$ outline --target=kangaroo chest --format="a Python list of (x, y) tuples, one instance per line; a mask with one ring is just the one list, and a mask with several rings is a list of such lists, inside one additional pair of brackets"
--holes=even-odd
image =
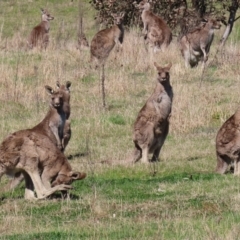
[(64, 113), (62, 112), (63, 113), (56, 114), (54, 117), (50, 118), (48, 124), (52, 133), (57, 134), (58, 134), (60, 138), (63, 136), (63, 130), (66, 119), (66, 117)]
[(60, 136), (63, 136), (63, 130), (66, 119), (66, 115), (63, 113), (61, 113), (59, 118), (58, 121), (58, 131)]
[(43, 22), (42, 23), (42, 28), (44, 31), (44, 33), (49, 33), (50, 27), (49, 23), (45, 21)]
[(156, 115), (158, 119), (164, 119), (168, 118), (169, 114), (171, 113), (172, 99), (172, 92), (170, 92), (170, 94), (165, 91), (160, 92), (162, 93), (156, 94), (153, 99), (153, 104), (155, 109)]

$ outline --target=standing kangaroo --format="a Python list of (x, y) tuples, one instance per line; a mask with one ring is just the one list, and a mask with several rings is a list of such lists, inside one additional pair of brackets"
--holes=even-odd
[(90, 45), (91, 62), (97, 62), (97, 66), (100, 65), (102, 66), (101, 80), (102, 86), (102, 93), (103, 107), (107, 106), (106, 105), (105, 100), (105, 83), (104, 85), (105, 77), (104, 68), (105, 62), (109, 55), (111, 51), (117, 43), (121, 48), (122, 46), (124, 35), (124, 30), (123, 25), (124, 13), (119, 13), (121, 14), (111, 14), (114, 19), (114, 25), (110, 28), (104, 29), (98, 32), (93, 38)]
[(42, 20), (40, 24), (33, 28), (33, 29), (31, 32), (27, 42), (30, 48), (37, 47), (35, 46), (40, 45), (42, 49), (43, 47), (45, 50), (49, 42), (49, 34), (50, 26), (49, 21), (54, 19), (54, 17), (50, 15), (47, 9), (41, 9), (42, 15)]
[(91, 61), (97, 60), (98, 64), (104, 64), (112, 49), (114, 48), (115, 44), (122, 46), (124, 35), (123, 21), (125, 13), (121, 13), (119, 14), (112, 14), (112, 16), (114, 20), (114, 25), (110, 28), (104, 29), (96, 33), (91, 42), (90, 47)]
[(144, 0), (137, 4), (135, 2), (135, 6), (139, 9), (142, 10), (141, 18), (144, 26), (143, 30), (144, 38), (145, 39), (147, 43), (149, 43), (151, 47), (154, 47), (154, 52), (161, 48), (163, 49), (167, 47), (171, 43), (172, 39), (172, 33), (170, 29), (166, 23), (163, 19), (156, 15), (150, 10), (151, 6), (148, 0)]
[(234, 164), (234, 174), (236, 175), (240, 175), (240, 107), (235, 113), (234, 115), (233, 115), (222, 125), (217, 134), (216, 141), (216, 147), (217, 161), (216, 172), (223, 174), (227, 171), (229, 164), (230, 166), (233, 162)]
[(191, 66), (189, 67), (194, 67), (198, 65), (199, 61), (202, 61), (204, 64), (208, 59), (208, 55), (214, 36), (214, 30), (216, 29), (220, 29), (221, 25), (219, 21), (215, 19), (211, 18), (207, 18), (209, 19), (204, 19), (204, 23), (197, 27), (192, 31), (190, 31), (186, 34), (180, 39), (180, 49), (183, 57), (185, 61), (185, 65), (186, 67)]
[(61, 150), (63, 151), (62, 138), (63, 140), (63, 131), (66, 120), (66, 115), (64, 111), (64, 104), (63, 93), (60, 89), (56, 91), (51, 87), (49, 86), (45, 86), (45, 88), (47, 92), (50, 96), (51, 98), (49, 111), (48, 112), (44, 119), (37, 125), (31, 129), (30, 130), (34, 132), (37, 132), (49, 137), (52, 142)]
[(169, 120), (171, 112), (172, 106), (173, 93), (172, 88), (170, 84), (170, 78), (169, 71), (172, 65), (171, 63), (165, 67), (161, 67), (156, 63), (154, 63), (158, 73), (157, 78), (157, 83), (154, 91), (143, 107), (140, 111), (134, 124), (133, 137), (133, 141), (135, 145), (133, 160), (135, 162), (139, 161), (142, 157), (142, 163), (148, 163), (148, 154), (153, 153), (151, 161), (157, 161), (159, 156), (160, 151), (168, 134), (169, 128)]
[(22, 130), (9, 135), (9, 136), (4, 139), (0, 146), (0, 180), (2, 175), (6, 174), (11, 176), (19, 173), (23, 173), (25, 180), (25, 199), (36, 199), (34, 195), (34, 188), (37, 195), (37, 199), (42, 199), (47, 197), (56, 191), (66, 191), (72, 188), (70, 184), (75, 180), (85, 179), (86, 175), (85, 173), (73, 172), (71, 167), (68, 161), (64, 155), (47, 136), (30, 130)]
[[(38, 133), (47, 137), (63, 152), (67, 144), (70, 139), (71, 135), (70, 121), (65, 119), (68, 119), (70, 115), (70, 90), (71, 82), (67, 81), (66, 85), (61, 85), (57, 82), (58, 91), (54, 91), (51, 86), (45, 86), (46, 91), (48, 92), (51, 98), (50, 104), (50, 108), (47, 114), (43, 120), (38, 124), (34, 127), (27, 130)], [(5, 190), (12, 189), (19, 185), (23, 181), (24, 177), (21, 173), (17, 173), (7, 186), (4, 187)]]
[(66, 120), (63, 128), (62, 145), (63, 151), (64, 151), (71, 137), (71, 132), (70, 119), (69, 119), (71, 111), (70, 104), (70, 92), (71, 82), (69, 81), (67, 81), (66, 85), (60, 85), (60, 84), (57, 80), (57, 86), (59, 90), (62, 94), (63, 98), (63, 111), (65, 114)]

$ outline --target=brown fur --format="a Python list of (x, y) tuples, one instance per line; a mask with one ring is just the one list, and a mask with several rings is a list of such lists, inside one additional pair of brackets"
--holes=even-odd
[(71, 123), (69, 119), (67, 119), (64, 126), (63, 133), (63, 141), (62, 139), (63, 150), (65, 149), (69, 142), (71, 138), (72, 131), (71, 130)]
[(26, 183), (25, 192), (25, 199), (35, 199), (34, 192), (34, 187), (39, 200), (47, 197), (56, 191), (65, 191), (72, 188), (70, 186), (73, 180), (82, 179), (86, 177), (86, 173), (73, 172), (71, 167), (68, 161), (64, 155), (52, 142), (49, 138), (45, 136), (30, 130), (21, 130), (6, 137), (0, 146), (0, 178), (5, 174), (14, 175), (23, 171)]
[(162, 145), (163, 145), (169, 130), (169, 120), (171, 112), (173, 95), (172, 88), (170, 84), (170, 80), (169, 71), (171, 67), (171, 63), (166, 67), (161, 67), (154, 63), (158, 73), (157, 82), (155, 89), (153, 93), (140, 111), (134, 124), (133, 139), (135, 146), (133, 161), (136, 162), (142, 158), (142, 162), (147, 163), (148, 161), (148, 154), (153, 152), (152, 161), (157, 161)]
[(71, 82), (69, 81), (67, 81), (66, 85), (60, 85), (59, 81), (58, 83), (57, 81), (57, 86), (59, 90), (62, 94), (63, 98), (63, 110), (65, 114), (66, 118), (66, 120), (64, 124), (63, 133), (62, 143), (63, 151), (64, 151), (71, 137), (71, 130), (70, 121), (69, 119), (71, 111), (70, 104), (70, 92)]
[(208, 58), (208, 54), (214, 37), (214, 29), (218, 29), (221, 27), (220, 22), (214, 19), (210, 18), (211, 19), (205, 20), (207, 21), (206, 23), (202, 25), (202, 24), (193, 30), (194, 31), (189, 32), (180, 39), (180, 48), (182, 55), (184, 58), (186, 67), (190, 66), (193, 67), (197, 66), (199, 61), (203, 61), (204, 63), (206, 62)]
[(115, 44), (117, 44), (121, 46), (123, 42), (124, 34), (123, 22), (124, 14), (122, 13), (120, 14), (112, 14), (112, 15), (114, 19), (114, 25), (110, 28), (104, 29), (98, 32), (93, 38), (90, 45), (91, 61), (95, 60), (100, 64), (104, 64), (112, 49), (114, 48)]
[(39, 133), (49, 137), (52, 142), (61, 150), (63, 150), (62, 140), (63, 138), (63, 131), (66, 119), (66, 115), (63, 109), (64, 104), (62, 91), (59, 90), (55, 91), (49, 86), (45, 86), (45, 87), (51, 98), (50, 107), (50, 108), (47, 114), (43, 120), (37, 125), (31, 129), (31, 131)]
[(167, 47), (171, 43), (172, 39), (172, 33), (170, 29), (164, 20), (150, 11), (151, 6), (148, 0), (142, 0), (136, 7), (143, 11), (142, 12), (141, 17), (144, 25), (143, 32), (145, 40), (153, 47), (154, 47), (154, 51), (155, 51), (161, 48), (163, 49)]
[[(66, 85), (61, 85), (57, 82), (58, 91), (54, 91), (51, 87), (45, 86), (46, 90), (47, 90), (51, 97), (50, 108), (47, 114), (43, 120), (37, 125), (31, 129), (27, 130), (38, 133), (47, 137), (62, 151), (64, 151), (71, 137), (71, 133), (70, 122), (68, 119), (70, 115), (70, 90), (71, 82), (67, 81)], [(20, 174), (16, 174), (7, 186), (4, 187), (3, 191), (9, 190), (14, 188), (22, 182), (24, 178), (24, 176)]]
[(36, 47), (38, 45), (42, 47), (40, 48), (46, 48), (49, 42), (49, 34), (50, 26), (49, 21), (54, 19), (54, 17), (50, 15), (47, 9), (41, 9), (42, 15), (42, 20), (40, 24), (33, 28), (27, 41), (30, 48)]
[(240, 173), (240, 107), (222, 126), (218, 132), (216, 139), (216, 147), (217, 161), (216, 172), (223, 174), (227, 171), (229, 165), (233, 163), (234, 163), (234, 174), (239, 175)]

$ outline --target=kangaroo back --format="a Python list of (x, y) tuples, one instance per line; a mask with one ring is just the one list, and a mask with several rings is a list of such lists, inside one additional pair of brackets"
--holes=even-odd
[(208, 58), (208, 54), (213, 40), (214, 34), (214, 30), (216, 29), (220, 29), (221, 25), (220, 22), (215, 19), (209, 18), (211, 19), (204, 19), (204, 23), (197, 27), (192, 31), (189, 32), (180, 39), (180, 48), (182, 55), (184, 58), (186, 67), (190, 66), (193, 67), (197, 66), (200, 60), (201, 61), (206, 62)]
[(112, 14), (112, 15), (114, 19), (114, 25), (110, 28), (104, 29), (98, 32), (92, 39), (90, 47), (91, 61), (95, 60), (100, 64), (104, 64), (112, 49), (114, 48), (115, 44), (117, 44), (122, 45), (124, 36), (124, 30), (123, 25), (124, 13), (119, 13), (121, 14)]
[(39, 45), (42, 48), (46, 48), (49, 42), (49, 34), (50, 26), (49, 21), (54, 19), (54, 17), (50, 15), (50, 14), (47, 9), (41, 9), (41, 19), (42, 19), (40, 24), (33, 28), (28, 38), (28, 40), (27, 42), (30, 49)]

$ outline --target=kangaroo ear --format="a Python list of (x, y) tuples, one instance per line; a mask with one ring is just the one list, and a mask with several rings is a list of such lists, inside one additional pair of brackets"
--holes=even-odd
[(69, 91), (72, 83), (69, 81), (67, 81), (66, 83), (66, 87)]
[(204, 17), (206, 18), (202, 18), (201, 22), (203, 23), (207, 23), (208, 22), (208, 18)]
[(57, 88), (60, 88), (60, 85), (59, 81), (56, 81), (56, 84)]
[(47, 85), (46, 84), (45, 88), (48, 94), (52, 95), (54, 92), (53, 88)]
[(172, 63), (171, 62), (164, 68), (167, 68), (169, 71), (172, 66)]
[(154, 66), (157, 68), (161, 67), (155, 62), (154, 61)]
[(41, 12), (44, 13), (45, 13), (45, 10), (42, 8), (40, 8)]
[(125, 15), (125, 12), (121, 12), (120, 16), (121, 16), (122, 19)]
[(73, 179), (71, 180), (80, 180), (85, 178), (86, 177), (86, 173), (74, 172), (72, 171), (67, 175)]

